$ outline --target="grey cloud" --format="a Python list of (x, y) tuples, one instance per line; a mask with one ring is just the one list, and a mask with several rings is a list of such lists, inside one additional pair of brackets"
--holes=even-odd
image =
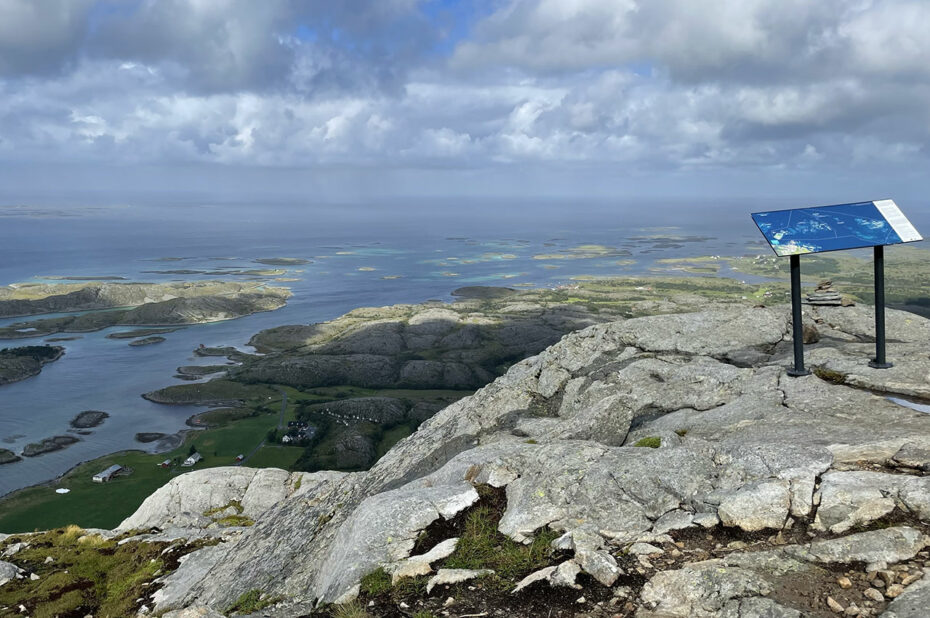
[(878, 71), (884, 74), (910, 72), (930, 78), (930, 67), (919, 59), (930, 52), (930, 43), (924, 34), (930, 27), (930, 5), (910, 0), (869, 0), (853, 3), (842, 0), (811, 2), (804, 0), (734, 0), (707, 4), (684, 0), (537, 0), (512, 2), (476, 26), (474, 39), (461, 43), (452, 62), (461, 68), (508, 65), (536, 72), (576, 71), (596, 67), (612, 67), (639, 64), (668, 71), (673, 78), (686, 82), (718, 81), (767, 82), (803, 80), (835, 75), (838, 70), (855, 74)]
[[(348, 0), (344, 2), (164, 0), (156, 3), (100, 3), (85, 11), (90, 29), (73, 20), (48, 20), (47, 60), (23, 62), (0, 76), (0, 161), (123, 163), (127, 165), (216, 165), (273, 168), (401, 168), (411, 170), (564, 170), (587, 174), (720, 174), (743, 170), (886, 170), (896, 165), (926, 165), (930, 135), (930, 47), (930, 6), (902, 0), (863, 1), (737, 0), (698, 5), (692, 0), (526, 0), (497, 3), (447, 60), (433, 50), (443, 33), (421, 13), (419, 0)], [(23, 59), (33, 52), (0, 31), (0, 47), (13, 45)]]
[(0, 0), (0, 77), (30, 74), (52, 74), (73, 65), (76, 59), (73, 53), (75, 49), (79, 48), (87, 30), (87, 17), (92, 5), (92, 0)]
[(76, 70), (84, 60), (133, 62), (157, 69), (172, 86), (190, 92), (207, 93), (296, 89), (306, 95), (375, 88), (400, 93), (408, 68), (422, 63), (422, 53), (436, 41), (438, 33), (417, 9), (419, 0), (348, 0), (337, 2), (306, 2), (302, 0), (229, 0), (202, 2), (191, 0), (161, 0), (157, 2), (116, 2), (109, 0), (0, 0), (0, 77), (40, 75), (55, 71)]
[(281, 42), (278, 37), (290, 18), (288, 3), (283, 0), (229, 0), (225, 2), (191, 2), (187, 0), (164, 0), (136, 5), (132, 10), (117, 12), (102, 20), (88, 49), (95, 57), (120, 59), (151, 65), (175, 65), (184, 76), (184, 85), (193, 91), (212, 92), (269, 87), (284, 83), (289, 73), (294, 55), (291, 47)]

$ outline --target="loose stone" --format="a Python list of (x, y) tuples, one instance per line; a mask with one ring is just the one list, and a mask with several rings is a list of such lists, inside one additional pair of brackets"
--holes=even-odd
[(888, 587), (885, 593), (886, 596), (890, 598), (895, 598), (904, 592), (904, 587), (900, 584), (893, 584)]
[(874, 588), (868, 588), (863, 593), (867, 598), (877, 603), (884, 602), (884, 597), (880, 591)]
[(907, 586), (923, 577), (923, 572), (918, 572), (913, 574), (905, 576), (901, 581), (901, 585)]
[(842, 605), (832, 598), (833, 597), (828, 596), (826, 600), (827, 605), (830, 609), (832, 611), (836, 613), (842, 613), (846, 610)]

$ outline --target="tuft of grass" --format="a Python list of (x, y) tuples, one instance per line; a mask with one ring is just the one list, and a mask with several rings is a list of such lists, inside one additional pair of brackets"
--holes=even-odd
[(392, 587), (392, 578), (383, 568), (379, 567), (378, 569), (368, 574), (361, 579), (360, 586), (361, 593), (370, 596), (376, 596), (390, 591)]
[(341, 605), (335, 606), (332, 612), (332, 618), (373, 618), (358, 601), (353, 601)]
[(509, 581), (521, 575), (548, 565), (550, 553), (549, 545), (559, 535), (553, 530), (544, 530), (539, 532), (534, 540), (528, 545), (516, 543), (498, 531), (499, 514), (488, 506), (480, 504), (469, 512), (465, 524), (463, 533), (454, 553), (443, 564), (443, 568), (482, 569), (493, 569), (498, 578)]
[(408, 577), (400, 579), (392, 588), (392, 598), (399, 600), (408, 599), (412, 597), (421, 597), (426, 595), (426, 586), (431, 576), (418, 576), (416, 577)]
[(276, 603), (279, 599), (276, 597), (270, 597), (266, 595), (259, 589), (251, 589), (241, 594), (232, 605), (229, 606), (224, 613), (229, 614), (248, 614), (258, 611)]
[(60, 541), (69, 543), (78, 539), (79, 537), (84, 536), (84, 532), (83, 528), (73, 524), (65, 527), (61, 534)]
[(679, 437), (683, 437), (688, 434), (689, 429), (685, 428), (681, 428), (683, 429), (679, 429), (675, 430), (675, 432)]
[(635, 447), (658, 448), (661, 446), (661, 437), (649, 436), (651, 437), (645, 437), (639, 440), (632, 445)]

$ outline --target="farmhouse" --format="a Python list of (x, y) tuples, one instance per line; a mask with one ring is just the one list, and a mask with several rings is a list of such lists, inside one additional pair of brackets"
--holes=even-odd
[(182, 466), (187, 467), (191, 467), (203, 459), (199, 452), (195, 452), (186, 459), (182, 464)]
[(101, 472), (93, 476), (92, 479), (94, 482), (101, 483), (110, 481), (113, 477), (123, 469), (121, 465), (115, 464)]

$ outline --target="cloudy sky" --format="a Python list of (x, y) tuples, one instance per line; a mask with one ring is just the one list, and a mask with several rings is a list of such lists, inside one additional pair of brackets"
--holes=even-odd
[(195, 0), (0, 0), (0, 196), (92, 189), (117, 193), (141, 189), (216, 192), (429, 195), (774, 195), (853, 199), (887, 196), (925, 198), (930, 147), (930, 2), (920, 0)]

